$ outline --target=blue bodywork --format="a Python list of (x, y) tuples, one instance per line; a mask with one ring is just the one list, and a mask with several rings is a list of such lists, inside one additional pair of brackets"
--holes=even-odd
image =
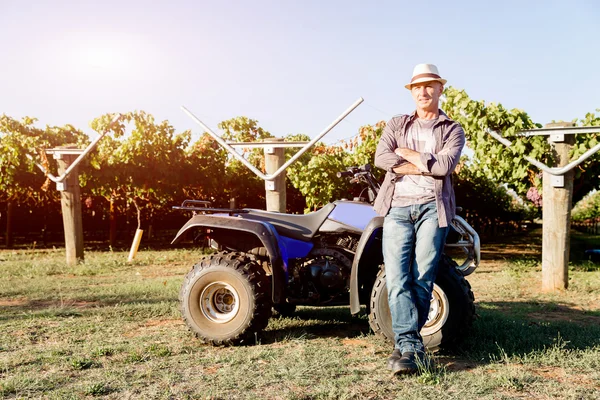
[(313, 247), (313, 242), (306, 242), (295, 239), (290, 238), (280, 235), (273, 227), (273, 231), (276, 236), (282, 260), (284, 266), (286, 282), (288, 279), (288, 260), (291, 258), (302, 258), (306, 257)]
[[(342, 201), (336, 201), (336, 206), (329, 215), (327, 219), (334, 221), (360, 229), (362, 231), (377, 214), (373, 209), (372, 205), (358, 202)], [(288, 260), (294, 258), (305, 258), (313, 248), (313, 243), (299, 240), (280, 235), (273, 227), (273, 231), (276, 235), (284, 267), (287, 281), (288, 275)]]
[(342, 223), (356, 228), (362, 231), (377, 214), (374, 210), (372, 205), (366, 203), (337, 201), (335, 203), (336, 206), (329, 216), (328, 219)]

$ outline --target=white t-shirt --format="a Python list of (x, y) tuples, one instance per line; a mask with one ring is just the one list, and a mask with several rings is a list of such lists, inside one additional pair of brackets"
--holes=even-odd
[[(397, 179), (392, 202), (392, 207), (403, 207), (415, 204), (424, 204), (435, 200), (434, 185), (434, 178), (430, 176), (412, 175), (405, 175)], [(426, 152), (433, 153), (435, 150), (435, 138), (433, 134), (433, 127), (438, 119), (425, 120), (417, 117), (407, 130), (407, 147), (418, 152)]]

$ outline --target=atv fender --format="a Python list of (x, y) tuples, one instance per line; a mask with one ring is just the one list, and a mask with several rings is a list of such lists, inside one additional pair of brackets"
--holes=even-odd
[(171, 243), (174, 244), (180, 241), (186, 232), (195, 227), (213, 228), (224, 229), (234, 231), (241, 231), (253, 234), (259, 239), (267, 251), (269, 255), (270, 262), (272, 267), (272, 295), (273, 303), (277, 304), (285, 299), (285, 272), (283, 266), (283, 262), (278, 244), (278, 235), (273, 226), (265, 222), (242, 219), (237, 217), (225, 215), (216, 215), (195, 215), (180, 229)]
[(368, 249), (372, 246), (374, 239), (381, 235), (381, 232), (383, 228), (384, 217), (374, 217), (365, 228), (357, 246), (356, 253), (352, 265), (350, 284), (350, 310), (352, 314), (357, 314), (360, 310), (359, 285), (358, 279), (359, 275), (359, 266), (361, 265), (361, 261), (365, 261), (363, 265), (372, 260), (363, 260), (363, 256), (369, 253)]

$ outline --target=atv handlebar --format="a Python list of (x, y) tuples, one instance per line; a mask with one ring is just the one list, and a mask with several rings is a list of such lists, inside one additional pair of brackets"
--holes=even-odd
[(338, 178), (347, 177), (351, 183), (363, 183), (368, 186), (363, 190), (367, 190), (369, 202), (373, 203), (376, 197), (379, 190), (380, 186), (372, 172), (370, 164), (364, 164), (366, 165), (348, 167), (346, 171), (341, 171), (336, 174)]
[(339, 171), (341, 172), (337, 172), (336, 176), (339, 178), (346, 177), (352, 177), (354, 174), (350, 171)]
[(361, 175), (370, 175), (371, 173), (371, 166), (368, 164), (364, 164), (366, 165), (348, 167), (346, 171), (341, 171), (336, 174), (338, 178), (345, 177), (353, 177), (351, 176), (357, 177)]

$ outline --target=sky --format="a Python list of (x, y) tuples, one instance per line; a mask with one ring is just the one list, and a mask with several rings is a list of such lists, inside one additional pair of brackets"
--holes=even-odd
[(323, 138), (328, 144), (357, 135), (359, 127), (414, 110), (414, 102), (405, 87), (416, 63), (435, 63), (449, 86), (465, 90), (472, 99), (500, 103), (507, 108), (524, 109), (537, 123), (580, 118), (600, 107), (600, 2), (592, 0), (552, 1), (336, 1), (332, 0), (170, 1), (0, 0), (0, 113), (19, 119), (25, 116), (38, 117), (40, 126), (71, 124), (93, 136), (89, 122), (104, 113), (143, 110), (154, 115), (160, 121), (167, 119), (179, 133), (190, 128), (196, 139), (203, 130), (180, 109), (183, 105), (219, 134), (218, 122), (241, 115), (257, 120), (260, 126), (279, 137), (303, 132), (313, 138), (361, 96), (366, 101)]

